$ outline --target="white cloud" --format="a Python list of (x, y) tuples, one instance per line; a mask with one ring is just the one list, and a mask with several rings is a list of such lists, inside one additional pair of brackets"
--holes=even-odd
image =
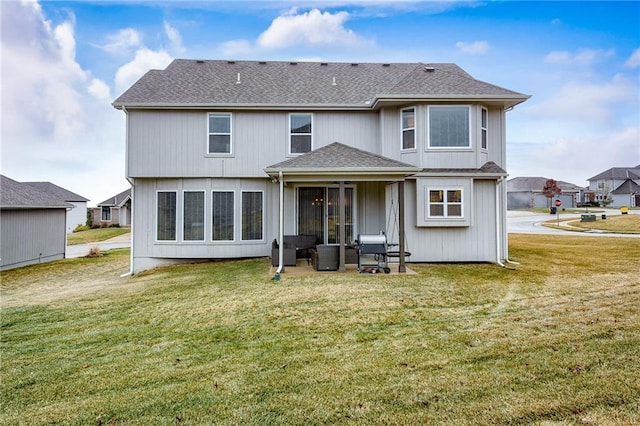
[(333, 14), (329, 12), (322, 12), (317, 9), (313, 9), (308, 12), (297, 14), (297, 9), (294, 8), (274, 20), (268, 29), (259, 36), (257, 42), (258, 46), (265, 49), (278, 49), (298, 45), (326, 45), (335, 44), (343, 46), (355, 46), (364, 45), (368, 43), (351, 30), (345, 29), (344, 24), (349, 18), (349, 12), (338, 12)]
[(88, 93), (96, 99), (102, 101), (109, 102), (111, 99), (111, 95), (109, 86), (101, 80), (94, 78), (91, 82), (88, 88)]
[(106, 44), (99, 47), (108, 52), (114, 54), (125, 54), (130, 52), (134, 48), (141, 46), (142, 40), (140, 33), (134, 29), (129, 28), (119, 30), (117, 33), (108, 36)]
[(545, 57), (544, 62), (549, 64), (564, 65), (571, 65), (588, 66), (598, 62), (600, 62), (606, 58), (613, 56), (616, 52), (612, 49), (607, 50), (599, 49), (582, 49), (574, 53), (566, 51), (552, 51)]
[(457, 42), (456, 46), (461, 52), (469, 54), (478, 55), (482, 55), (488, 52), (490, 46), (487, 41), (475, 41), (470, 43), (464, 42)]
[(236, 40), (231, 40), (226, 42), (221, 45), (221, 49), (223, 56), (230, 58), (234, 58), (240, 56), (250, 53), (253, 49), (251, 43), (247, 40), (243, 40), (240, 39)]
[(137, 51), (134, 59), (128, 63), (119, 68), (116, 74), (116, 89), (119, 94), (127, 89), (148, 71), (151, 69), (164, 69), (172, 61), (172, 57), (165, 51), (154, 51), (147, 48), (142, 48)]
[(108, 90), (107, 85), (91, 77), (91, 72), (82, 68), (77, 62), (74, 29), (75, 18), (71, 15), (56, 26), (47, 18), (37, 2), (3, 2), (1, 15), (2, 37), (0, 46), (2, 57), (2, 173), (18, 181), (37, 180), (50, 181), (98, 202), (109, 197), (115, 181), (119, 190), (124, 185), (124, 121), (121, 113), (113, 109), (105, 95)]
[(184, 53), (185, 49), (182, 43), (182, 39), (181, 35), (178, 30), (173, 27), (165, 20), (163, 24), (165, 33), (170, 42), (170, 50), (175, 53), (179, 55)]
[(625, 63), (625, 66), (631, 68), (636, 68), (640, 67), (640, 48), (637, 48), (627, 60)]

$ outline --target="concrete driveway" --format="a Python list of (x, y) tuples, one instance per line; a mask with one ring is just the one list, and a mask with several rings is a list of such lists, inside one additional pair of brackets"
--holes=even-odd
[[(576, 232), (546, 227), (541, 223), (551, 220), (556, 219), (556, 215), (544, 213), (536, 213), (524, 211), (507, 211), (507, 232), (512, 233), (545, 234), (552, 235), (589, 236), (599, 236), (636, 238), (640, 238), (640, 234), (618, 234), (594, 231), (592, 232)], [(598, 216), (604, 214), (608, 216), (620, 215), (619, 209), (598, 209)], [(561, 213), (559, 216), (560, 220), (571, 218), (580, 218), (580, 214)], [(629, 214), (640, 214), (639, 210), (630, 210)]]

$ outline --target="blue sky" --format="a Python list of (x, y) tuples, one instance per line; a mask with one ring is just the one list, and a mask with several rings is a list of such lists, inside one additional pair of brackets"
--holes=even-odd
[(110, 103), (149, 68), (163, 69), (174, 58), (388, 62), (455, 62), (476, 78), (533, 96), (507, 114), (507, 170), (511, 176), (542, 176), (586, 186), (588, 178), (613, 166), (634, 166), (640, 164), (640, 2), (450, 1), (446, 2), (420, 1), (241, 1), (217, 2), (177, 1), (28, 1), (1, 1), (2, 109), (2, 174), (19, 181), (50, 181), (91, 199), (91, 206), (127, 188), (124, 176), (125, 114), (112, 108)]

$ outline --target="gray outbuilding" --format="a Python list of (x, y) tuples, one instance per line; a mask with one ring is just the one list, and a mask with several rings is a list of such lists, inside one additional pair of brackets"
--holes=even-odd
[(28, 265), (61, 259), (65, 258), (66, 240), (66, 214), (73, 206), (48, 193), (42, 191), (31, 185), (15, 181), (0, 174), (0, 270), (6, 270)]

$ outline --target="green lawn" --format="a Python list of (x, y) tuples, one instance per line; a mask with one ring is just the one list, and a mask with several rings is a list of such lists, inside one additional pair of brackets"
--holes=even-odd
[(272, 281), (267, 259), (219, 262), (164, 268), (127, 278), (118, 277), (128, 269), (128, 250), (111, 251), (104, 258), (67, 260), (2, 273), (1, 368), (2, 424), (139, 425), (262, 424), (455, 424), (566, 424), (627, 425), (640, 423), (640, 286), (637, 267), (640, 263), (640, 239), (510, 235), (511, 258), (520, 263), (505, 269), (492, 265), (410, 265), (417, 275), (283, 274), (280, 281)]
[(584, 222), (579, 219), (561, 219), (560, 223), (567, 223), (570, 227), (563, 226), (558, 224), (557, 220), (549, 220), (544, 223), (545, 226), (550, 227), (581, 232), (593, 230), (623, 234), (640, 234), (640, 215), (635, 214), (623, 215), (607, 215), (605, 219), (602, 219), (602, 214), (596, 214), (596, 221), (591, 222), (587, 221)]
[(125, 234), (130, 232), (130, 228), (109, 227), (111, 228), (100, 228), (77, 232), (67, 235), (67, 245), (72, 245), (89, 243), (102, 241), (121, 235)]

